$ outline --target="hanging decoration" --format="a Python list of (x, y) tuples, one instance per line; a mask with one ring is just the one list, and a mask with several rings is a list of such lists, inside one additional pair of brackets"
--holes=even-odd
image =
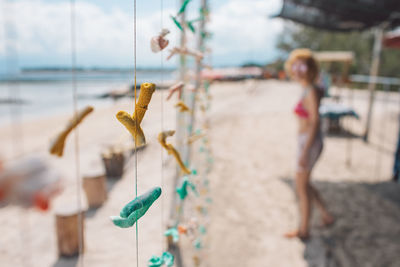
[(175, 105), (174, 107), (178, 108), (179, 110), (179, 112), (190, 112), (190, 110), (188, 106), (182, 101), (178, 101)]
[[(171, 17), (174, 23), (181, 32), (181, 39), (180, 46), (170, 48), (167, 60), (179, 54), (180, 72), (180, 82), (170, 88), (168, 99), (172, 98), (173, 94), (178, 93), (177, 114), (178, 114), (177, 127), (179, 138), (186, 140), (182, 143), (181, 139), (177, 149), (182, 152), (184, 164), (193, 166), (191, 146), (200, 147), (199, 152), (193, 159), (202, 161), (199, 165), (199, 169), (193, 168), (192, 173), (183, 176), (177, 175), (176, 179), (180, 181), (176, 191), (178, 200), (174, 202), (176, 213), (172, 218), (174, 224), (164, 234), (172, 238), (169, 240), (179, 246), (178, 242), (182, 236), (189, 239), (193, 247), (191, 253), (194, 265), (199, 267), (202, 251), (205, 246), (206, 227), (209, 222), (207, 206), (212, 203), (209, 194), (209, 181), (207, 177), (212, 167), (213, 159), (206, 131), (211, 127), (206, 113), (210, 110), (211, 97), (209, 93), (210, 82), (203, 79), (202, 68), (211, 66), (202, 61), (210, 52), (203, 42), (212, 36), (205, 28), (205, 23), (208, 19), (209, 11), (207, 7), (207, 0), (202, 0), (199, 17), (195, 19), (186, 19), (185, 12), (190, 1), (182, 1), (181, 7), (176, 15)], [(186, 30), (197, 34), (198, 40), (196, 49), (189, 47)], [(194, 58), (195, 69), (191, 70), (188, 64), (194, 61), (186, 61), (186, 56)], [(201, 110), (200, 122), (196, 125), (195, 121), (197, 108)], [(190, 189), (197, 197), (192, 199), (187, 196)], [(199, 22), (199, 29), (194, 28), (195, 22)], [(182, 129), (187, 129), (186, 135), (182, 133)], [(194, 143), (199, 140), (203, 140), (203, 143)], [(193, 128), (198, 129), (193, 133)], [(196, 101), (200, 102), (196, 107)]]
[(137, 197), (126, 205), (123, 208), (120, 213), (120, 216), (112, 216), (110, 217), (113, 223), (117, 226), (123, 228), (127, 228), (133, 226), (137, 220), (141, 218), (147, 211), (156, 200), (158, 199), (161, 194), (161, 187), (155, 187), (142, 195)]
[(182, 185), (176, 189), (177, 192), (181, 200), (184, 200), (186, 197), (188, 193), (187, 188), (190, 187), (193, 192), (198, 196), (198, 191), (197, 193), (196, 186), (192, 183), (190, 182), (187, 176), (185, 176), (183, 180)]
[(168, 91), (169, 92), (168, 96), (166, 100), (169, 100), (173, 95), (173, 94), (177, 92), (178, 94), (178, 99), (181, 99), (183, 87), (184, 87), (184, 83), (181, 81), (180, 81), (169, 88)]
[(196, 236), (199, 234), (204, 235), (206, 232), (206, 228), (203, 226), (199, 226), (196, 218), (192, 217), (193, 218), (190, 218), (186, 224), (181, 223), (176, 227), (172, 227), (165, 231), (164, 235), (167, 236), (171, 236), (174, 243), (178, 242), (181, 235), (185, 235), (186, 236), (193, 242), (196, 240)]
[(156, 53), (159, 52), (168, 46), (169, 42), (169, 40), (165, 39), (165, 36), (171, 32), (167, 29), (162, 29), (158, 36), (153, 37), (151, 40), (151, 48), (152, 52)]
[(122, 123), (131, 134), (135, 141), (135, 145), (139, 147), (145, 145), (146, 141), (143, 131), (140, 126), (141, 123), (147, 110), (153, 94), (155, 90), (155, 84), (151, 83), (141, 83), (139, 98), (135, 106), (135, 110), (132, 116), (128, 113), (124, 111), (120, 111), (116, 114), (116, 118)]
[(167, 236), (171, 236), (174, 243), (178, 242), (179, 240), (179, 235), (180, 233), (177, 227), (174, 227), (170, 228), (164, 232), (164, 235)]
[(178, 20), (177, 18), (183, 14), (184, 14), (187, 6), (191, 0), (185, 0), (182, 4), (177, 14), (175, 15), (177, 16), (171, 16), (171, 18), (176, 26), (182, 31), (183, 31), (183, 28), (181, 24)]
[(202, 52), (184, 47), (173, 47), (173, 48), (169, 50), (169, 54), (166, 60), (168, 60), (174, 56), (174, 55), (179, 54), (191, 56), (195, 58), (195, 59), (199, 61), (203, 59), (204, 56)]
[(187, 143), (189, 145), (193, 144), (195, 142), (200, 139), (205, 137), (206, 135), (204, 132), (203, 134), (199, 128), (195, 133), (190, 136), (189, 137)]
[(172, 154), (181, 168), (182, 172), (185, 174), (190, 174), (191, 172), (184, 164), (181, 158), (179, 152), (172, 146), (174, 145), (168, 144), (166, 142), (166, 138), (175, 134), (175, 131), (171, 130), (172, 131), (165, 131), (161, 132), (158, 136), (158, 140), (161, 145), (167, 150), (168, 154)]
[(197, 32), (194, 26), (194, 23), (199, 21), (203, 21), (205, 18), (204, 13), (202, 12), (200, 12), (200, 17), (198, 18), (186, 21), (179, 21), (178, 18), (180, 18), (185, 11), (188, 4), (191, 0), (186, 0), (188, 1), (184, 1), (176, 16), (171, 16), (171, 18), (172, 20), (179, 30), (184, 31), (184, 26), (185, 26), (193, 33)]
[(87, 115), (91, 113), (94, 109), (92, 106), (88, 106), (82, 110), (75, 116), (71, 119), (64, 130), (58, 134), (58, 135), (52, 143), (50, 149), (50, 153), (56, 156), (61, 157), (62, 157), (64, 149), (66, 139), (73, 129), (77, 127), (83, 120)]
[(171, 253), (167, 252), (162, 252), (164, 253), (160, 256), (162, 257), (155, 256), (153, 255), (150, 259), (148, 263), (148, 266), (151, 267), (158, 267), (164, 265), (164, 264), (169, 267), (173, 266), (174, 262), (174, 257)]

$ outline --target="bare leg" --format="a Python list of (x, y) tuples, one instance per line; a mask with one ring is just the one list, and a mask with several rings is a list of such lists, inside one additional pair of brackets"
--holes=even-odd
[(310, 175), (310, 171), (303, 171), (301, 172), (297, 172), (296, 177), (296, 189), (298, 197), (299, 202), (300, 214), (300, 226), (298, 231), (290, 232), (284, 235), (289, 238), (297, 237), (303, 239), (308, 239), (309, 235), (309, 225), (311, 213), (311, 201), (313, 197), (312, 190), (311, 192), (309, 181)]
[(302, 172), (298, 172), (297, 177), (296, 184), (297, 192), (299, 199), (300, 217), (300, 226), (299, 230), (300, 234), (307, 236), (308, 236), (309, 232), (309, 224), (311, 213), (311, 208), (312, 194), (310, 188), (309, 182), (310, 172), (306, 171)]
[(328, 211), (325, 204), (318, 191), (315, 187), (310, 184), (309, 186), (310, 188), (311, 193), (313, 197), (314, 202), (316, 205), (321, 214), (322, 218), (322, 224), (323, 226), (327, 226), (333, 223), (334, 222), (334, 218), (333, 217)]

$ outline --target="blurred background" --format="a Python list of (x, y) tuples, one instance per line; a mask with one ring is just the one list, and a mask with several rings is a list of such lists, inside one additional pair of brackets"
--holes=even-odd
[[(168, 250), (175, 258), (175, 266), (400, 266), (400, 123), (400, 4), (394, 0), (377, 1), (313, 0), (180, 0), (116, 1), (96, 0), (0, 0), (0, 225), (0, 266), (164, 266), (169, 266), (161, 255)], [(323, 152), (313, 172), (312, 182), (322, 195), (336, 222), (329, 228), (319, 227), (318, 211), (311, 215), (311, 238), (306, 242), (284, 238), (284, 233), (299, 224), (295, 182), (297, 122), (292, 110), (301, 95), (301, 86), (290, 79), (283, 66), (290, 53), (297, 48), (309, 48), (321, 69), (316, 83), (325, 92), (319, 110), (325, 143)], [(133, 114), (141, 92), (140, 85), (146, 82), (156, 83), (156, 88), (141, 125), (147, 143), (138, 146), (131, 134), (115, 117), (120, 110)], [(118, 215), (124, 205), (155, 186), (162, 187), (162, 195), (132, 228), (122, 229), (114, 226), (109, 216)], [(158, 133), (175, 129), (175, 135), (167, 139), (177, 150), (190, 174), (184, 175), (175, 158), (159, 144)], [(53, 151), (55, 144), (62, 144), (61, 155)], [(94, 108), (84, 115), (80, 112), (89, 106)], [(162, 36), (161, 29), (168, 29), (169, 33)]]

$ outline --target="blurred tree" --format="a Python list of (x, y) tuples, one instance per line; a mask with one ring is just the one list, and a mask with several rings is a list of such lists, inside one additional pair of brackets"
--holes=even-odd
[[(368, 74), (369, 72), (374, 37), (372, 31), (356, 32), (343, 33), (318, 30), (313, 28), (304, 26), (290, 22), (286, 22), (283, 31), (279, 36), (276, 45), (278, 50), (282, 52), (282, 57), (286, 58), (289, 52), (296, 48), (308, 48), (315, 51), (330, 50), (344, 50), (353, 51), (355, 55), (355, 61), (350, 69), (350, 73), (355, 74)], [(400, 50), (383, 48), (382, 52), (379, 76), (400, 77), (399, 64)], [(339, 71), (340, 65), (334, 64), (329, 67), (335, 72)]]

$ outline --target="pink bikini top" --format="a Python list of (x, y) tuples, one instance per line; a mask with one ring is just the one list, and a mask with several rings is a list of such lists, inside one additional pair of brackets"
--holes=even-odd
[(304, 107), (303, 103), (303, 99), (300, 99), (296, 106), (295, 105), (294, 112), (298, 117), (303, 118), (307, 118), (309, 117), (309, 113), (308, 112)]
[(305, 97), (308, 93), (310, 89), (311, 88), (307, 88), (303, 94), (301, 98), (297, 104), (294, 109), (294, 113), (300, 118), (308, 118), (309, 116), (309, 112), (304, 108), (303, 101)]

